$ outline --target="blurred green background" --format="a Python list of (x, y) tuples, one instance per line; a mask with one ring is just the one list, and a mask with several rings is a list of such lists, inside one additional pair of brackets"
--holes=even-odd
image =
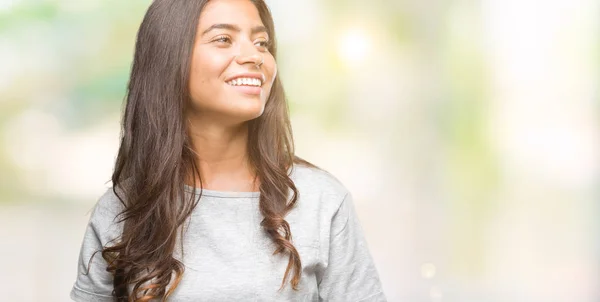
[[(279, 71), (288, 94), (298, 155), (331, 171), (353, 192), (359, 215), (389, 301), (600, 301), (600, 215), (598, 182), (600, 162), (600, 2), (591, 0), (533, 1), (529, 0), (441, 1), (392, 0), (352, 1), (330, 0), (270, 1), (279, 41)], [(120, 111), (129, 74), (136, 32), (150, 1), (84, 0), (0, 0), (0, 236), (0, 290), (3, 301), (65, 301), (75, 278), (78, 253), (90, 209), (108, 185), (118, 145)]]

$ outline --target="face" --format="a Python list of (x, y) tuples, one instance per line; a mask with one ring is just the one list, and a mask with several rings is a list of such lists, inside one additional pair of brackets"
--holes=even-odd
[(192, 113), (201, 116), (222, 119), (228, 122), (244, 122), (258, 117), (262, 114), (277, 72), (275, 60), (267, 48), (270, 42), (267, 32), (260, 18), (257, 8), (248, 0), (210, 0), (201, 12), (191, 61), (189, 86), (191, 95), (191, 106)]

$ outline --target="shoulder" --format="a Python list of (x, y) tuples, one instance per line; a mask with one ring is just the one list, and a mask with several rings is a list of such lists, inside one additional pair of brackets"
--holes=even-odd
[[(115, 193), (114, 187), (110, 187), (105, 189), (101, 196), (97, 200), (94, 206), (91, 217), (93, 219), (113, 219), (125, 208), (119, 197), (123, 198), (123, 194), (117, 190), (118, 191)], [(117, 197), (117, 193), (120, 195)]]
[(334, 175), (324, 169), (298, 164), (293, 167), (291, 176), (298, 190), (301, 197), (312, 196), (318, 196), (320, 200), (329, 200), (334, 208), (340, 205), (349, 192), (346, 186)]
[[(108, 187), (96, 201), (89, 219), (90, 237), (92, 235), (104, 245), (119, 236), (122, 230), (123, 224), (120, 220), (119, 214), (123, 211), (125, 207), (116, 194), (112, 187)], [(122, 197), (124, 195), (117, 190), (118, 195)]]

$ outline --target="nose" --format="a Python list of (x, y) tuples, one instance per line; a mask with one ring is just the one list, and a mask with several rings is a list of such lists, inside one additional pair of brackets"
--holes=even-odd
[(253, 44), (249, 49), (243, 45), (240, 48), (240, 54), (235, 57), (236, 62), (241, 65), (248, 63), (252, 63), (252, 64), (257, 66), (258, 68), (263, 62), (263, 56), (257, 50), (255, 46)]
[(248, 63), (251, 63), (256, 66), (259, 67), (263, 64), (263, 59), (261, 55), (257, 54), (252, 54), (250, 55), (240, 55), (236, 56), (236, 62), (241, 65)]

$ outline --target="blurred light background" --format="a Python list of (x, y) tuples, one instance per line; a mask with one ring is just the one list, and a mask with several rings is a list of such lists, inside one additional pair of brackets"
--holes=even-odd
[[(332, 172), (353, 192), (362, 224), (389, 301), (554, 301), (585, 302), (600, 301), (600, 211), (599, 202), (600, 132), (600, 3), (596, 0), (484, 0), (480, 1), (358, 0), (270, 1), (279, 39), (279, 71), (288, 93), (298, 154)], [(150, 0), (0, 0), (0, 292), (2, 301), (66, 301), (75, 277), (78, 253), (90, 209), (108, 185), (118, 143), (120, 111), (131, 64), (136, 31)]]

